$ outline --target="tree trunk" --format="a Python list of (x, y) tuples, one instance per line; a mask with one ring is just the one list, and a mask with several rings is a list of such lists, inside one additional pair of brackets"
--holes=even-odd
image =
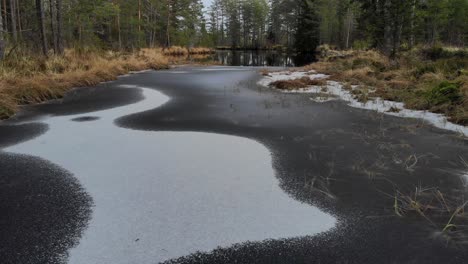
[(222, 9), (221, 12), (221, 41), (222, 45), (225, 45), (225, 39), (224, 30), (225, 32), (224, 25), (224, 9)]
[(171, 11), (171, 0), (167, 0), (167, 9), (168, 9), (167, 13), (167, 17), (166, 34), (166, 41), (165, 45), (166, 47), (170, 47), (170, 29)]
[(44, 10), (42, 0), (36, 0), (36, 10), (37, 14), (38, 24), (40, 28), (39, 30), (40, 32), (41, 45), (42, 51), (45, 56), (47, 56), (47, 49), (48, 51), (46, 37), (45, 25)]
[(138, 30), (140, 34), (141, 31), (141, 0), (138, 0)]
[(383, 50), (386, 55), (391, 55), (393, 49), (392, 40), (392, 35), (393, 37), (392, 30), (392, 25), (391, 8), (391, 4), (390, 0), (384, 0), (383, 13), (384, 30), (383, 43)]
[(142, 40), (141, 31), (141, 22), (142, 10), (141, 12), (142, 5), (141, 0), (138, 0), (138, 38), (137, 40), (138, 48), (141, 48), (141, 38)]
[(6, 0), (3, 0), (3, 5), (4, 21), (3, 20), (4, 28), (5, 29), (4, 32), (7, 33), (8, 31), (8, 23), (7, 8), (7, 4)]
[[(4, 52), (5, 47), (3, 25), (3, 19), (1, 13), (0, 14), (0, 60), (1, 62), (4, 58), (5, 50)], [(2, 9), (2, 4), (0, 0), (0, 13)]]
[(16, 10), (16, 14), (18, 31), (19, 38), (21, 41), (22, 37), (22, 28), (21, 17), (19, 5), (19, 0), (16, 0), (15, 6)]
[(392, 56), (396, 56), (397, 53), (400, 47), (401, 42), (401, 38), (403, 26), (403, 18), (400, 19), (402, 20), (398, 19), (398, 23), (395, 23), (398, 25), (394, 25), (398, 28), (394, 28), (393, 46), (392, 51)]
[(351, 36), (352, 24), (354, 18), (353, 13), (349, 7), (348, 7), (346, 19), (346, 29), (345, 44), (345, 48), (348, 49), (349, 49), (350, 37)]
[(410, 30), (409, 47), (412, 48), (413, 48), (415, 44), (415, 34), (414, 30), (415, 26), (415, 21), (416, 5), (416, 1), (418, 0), (413, 0), (412, 3), (411, 9), (410, 24)]
[(118, 45), (118, 49), (121, 50), (122, 48), (121, 30), (120, 14), (121, 10), (120, 9), (120, 5), (114, 0), (112, 1), (114, 5), (119, 6), (119, 12), (118, 12), (116, 17), (115, 24), (117, 28)]
[(243, 42), (244, 44), (243, 45), (245, 50), (247, 47), (247, 28), (245, 19), (244, 18), (243, 25)]
[(56, 10), (54, 0), (49, 0), (50, 18), (50, 23), (52, 35), (54, 52), (56, 54), (58, 54), (58, 47), (56, 25)]
[(59, 55), (63, 55), (64, 53), (64, 48), (63, 29), (63, 5), (62, 7), (63, 2), (62, 1), (64, 0), (56, 0), (56, 8), (57, 28), (57, 43), (58, 53)]
[(437, 37), (437, 29), (436, 22), (432, 21), (431, 26), (431, 47), (434, 47), (436, 43)]
[(10, 0), (10, 8), (11, 26), (13, 39), (15, 43), (17, 42), (18, 38), (16, 20), (16, 10), (15, 5), (16, 1), (14, 0)]
[(123, 49), (122, 48), (122, 44), (121, 31), (120, 14), (120, 11), (119, 14), (117, 16), (117, 26), (118, 36), (118, 40), (119, 50)]

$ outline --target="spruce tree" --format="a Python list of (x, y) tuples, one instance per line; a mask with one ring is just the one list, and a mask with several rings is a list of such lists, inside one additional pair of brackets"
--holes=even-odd
[(295, 46), (298, 51), (305, 52), (309, 52), (314, 51), (319, 44), (320, 37), (319, 28), (319, 19), (316, 13), (316, 8), (314, 0), (299, 0), (298, 13), (298, 21), (295, 38)]

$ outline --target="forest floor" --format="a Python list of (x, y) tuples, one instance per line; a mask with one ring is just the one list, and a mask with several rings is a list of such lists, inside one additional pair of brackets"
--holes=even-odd
[[(406, 109), (421, 110), (442, 114), (451, 122), (464, 126), (468, 125), (468, 53), (467, 49), (445, 48), (432, 48), (428, 49), (420, 48), (401, 53), (398, 58), (392, 60), (376, 51), (334, 51), (324, 47), (321, 51), (321, 61), (298, 69), (305, 72), (313, 71), (318, 73), (327, 74), (326, 78), (311, 80), (298, 75), (297, 78), (285, 78), (288, 80), (279, 80), (271, 85), (284, 90), (295, 90), (305, 88), (312, 85), (323, 86), (329, 81), (337, 81), (343, 85), (343, 89), (349, 92), (355, 100), (364, 103), (377, 99), (403, 103)], [(398, 112), (402, 109), (395, 108), (388, 111)]]
[(187, 55), (200, 56), (214, 52), (207, 48), (194, 48), (190, 50), (180, 47), (174, 47), (164, 50), (159, 48), (149, 49), (144, 49), (134, 52), (92, 51), (82, 51), (71, 49), (66, 50), (64, 56), (58, 56), (52, 55), (47, 58), (30, 55), (20, 55), (10, 54), (0, 65), (0, 119), (5, 119), (10, 117), (18, 111), (20, 105), (32, 104), (63, 97), (64, 93), (74, 87), (92, 86), (104, 81), (115, 80), (118, 76), (134, 71), (167, 69), (173, 64), (187, 63)]

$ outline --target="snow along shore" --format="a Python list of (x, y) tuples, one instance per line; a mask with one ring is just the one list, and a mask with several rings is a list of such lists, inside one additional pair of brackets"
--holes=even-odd
[[(332, 100), (343, 100), (347, 102), (350, 107), (372, 110), (389, 115), (407, 118), (418, 118), (426, 121), (436, 127), (456, 132), (468, 137), (468, 127), (449, 122), (446, 116), (439, 114), (426, 111), (412, 110), (405, 108), (403, 103), (385, 100), (377, 97), (376, 98), (372, 98), (366, 102), (361, 102), (356, 99), (351, 92), (343, 88), (343, 85), (334, 81), (327, 81), (326, 87), (316, 86), (311, 86), (301, 89), (289, 91), (282, 90), (283, 92), (290, 93), (307, 93), (316, 94), (321, 96), (310, 99), (316, 102), (326, 102)], [(314, 71), (295, 71), (293, 72), (285, 71), (273, 72), (261, 79), (257, 84), (267, 87), (273, 82), (281, 80), (290, 80), (304, 77), (306, 76), (312, 79), (323, 79), (328, 77), (327, 75), (319, 74)], [(325, 97), (321, 95), (326, 95)]]

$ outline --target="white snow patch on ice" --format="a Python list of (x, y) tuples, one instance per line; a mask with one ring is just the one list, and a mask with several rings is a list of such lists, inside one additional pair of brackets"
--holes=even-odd
[[(466, 136), (468, 136), (468, 127), (449, 122), (446, 116), (439, 114), (426, 111), (414, 110), (406, 109), (403, 103), (385, 100), (381, 98), (374, 98), (366, 102), (361, 102), (354, 98), (350, 91), (343, 89), (343, 84), (333, 81), (328, 81), (327, 84), (326, 89), (321, 89), (324, 87), (312, 86), (306, 88), (293, 91), (283, 91), (287, 93), (301, 93), (324, 94), (335, 97), (348, 102), (350, 107), (372, 110), (394, 116), (409, 118), (414, 118), (423, 119), (434, 126), (439, 128), (457, 132)], [(300, 78), (307, 76), (313, 79), (320, 79), (329, 77), (323, 74), (318, 74), (313, 71), (301, 71), (291, 72), (283, 71), (281, 72), (273, 72), (261, 79), (257, 84), (268, 87), (272, 83), (279, 80), (288, 80)], [(324, 102), (332, 100), (334, 98), (328, 98), (325, 101), (323, 96), (316, 98), (311, 98), (311, 100), (319, 102)]]
[(327, 78), (328, 76), (324, 74), (318, 74), (314, 72), (316, 71), (295, 71), (291, 72), (287, 71), (282, 71), (278, 72), (273, 72), (261, 79), (258, 83), (259, 84), (267, 87), (272, 83), (276, 81), (283, 80), (290, 80), (305, 77), (303, 76), (308, 76), (312, 79), (320, 79)]

